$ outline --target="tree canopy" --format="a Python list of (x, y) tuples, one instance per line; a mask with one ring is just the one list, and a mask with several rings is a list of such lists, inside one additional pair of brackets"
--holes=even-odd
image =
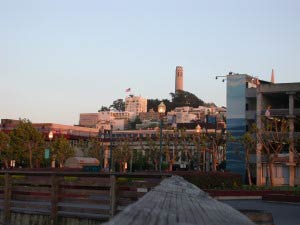
[[(209, 106), (215, 106), (215, 104), (213, 103), (205, 103), (202, 99), (198, 98), (195, 94), (185, 91), (179, 90), (174, 93), (170, 93), (171, 99), (172, 100), (166, 99), (148, 99), (147, 102), (147, 110), (148, 112), (151, 108), (152, 109), (157, 112), (157, 108), (161, 101), (166, 105), (166, 111), (168, 112), (175, 109), (177, 107), (190, 106), (190, 107)], [(117, 99), (113, 101), (113, 103), (108, 107), (104, 106), (103, 105), (99, 111), (109, 111), (110, 109), (114, 109), (120, 111), (124, 111), (125, 109), (125, 102), (121, 99)]]
[(176, 108), (177, 107), (181, 107), (186, 106), (195, 107), (207, 105), (214, 105), (214, 103), (206, 103), (195, 95), (194, 94), (187, 91), (181, 91), (179, 90), (174, 93), (170, 93), (171, 99), (171, 101), (167, 99), (161, 99), (163, 100), (155, 99), (148, 99), (148, 101), (147, 110), (154, 109), (152, 110), (157, 111), (158, 104), (162, 101), (166, 106), (166, 108), (167, 112), (172, 110)]
[(1, 131), (0, 132), (0, 160), (4, 162), (6, 169), (8, 166), (9, 162), (12, 158), (13, 154), (12, 153), (12, 149), (10, 145), (10, 136), (7, 134)]
[(33, 163), (35, 162), (37, 167), (41, 161), (43, 157), (44, 143), (44, 139), (42, 135), (37, 129), (33, 127), (32, 123), (28, 120), (26, 119), (22, 119), (17, 126), (12, 132), (10, 135), (11, 137), (11, 146), (13, 150), (15, 153), (14, 157), (16, 158), (23, 159), (30, 162), (29, 163), (30, 168), (33, 168)]
[(112, 106), (111, 104), (109, 108), (111, 109), (114, 109), (118, 111), (124, 111), (125, 109), (125, 101), (124, 103), (123, 99), (118, 99), (114, 101), (113, 100)]
[(100, 112), (105, 111), (109, 111), (110, 109), (109, 108), (105, 106), (101, 106), (101, 108), (97, 111)]
[(177, 107), (187, 106), (194, 107), (202, 106), (204, 105), (204, 101), (200, 99), (195, 95), (194, 94), (187, 91), (183, 91), (179, 90), (174, 93), (170, 93), (172, 99), (172, 103), (174, 108)]
[(62, 166), (66, 160), (66, 159), (75, 155), (75, 151), (71, 146), (69, 142), (66, 138), (62, 136), (62, 137), (55, 138), (53, 143), (52, 144), (52, 151), (51, 149), (52, 156), (52, 160), (58, 159), (59, 164), (61, 168)]

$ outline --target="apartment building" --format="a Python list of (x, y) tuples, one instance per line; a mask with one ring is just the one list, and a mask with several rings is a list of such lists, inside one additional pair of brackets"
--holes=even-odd
[(123, 111), (101, 111), (97, 113), (81, 113), (80, 115), (79, 126), (88, 127), (92, 128), (109, 130), (111, 129), (111, 125), (114, 130), (123, 130), (127, 128), (128, 122), (129, 121), (134, 119), (135, 117), (134, 113)]
[[(276, 84), (272, 82), (267, 82), (246, 74), (232, 74), (227, 75), (227, 132), (231, 134), (236, 141), (245, 134), (254, 123), (260, 131), (264, 129), (262, 121), (267, 116), (276, 119), (283, 119), (288, 121), (289, 125), (289, 141), (288, 150), (277, 155), (275, 161), (275, 166), (271, 168), (273, 176), (274, 185), (291, 185), (300, 184), (299, 148), (296, 144), (299, 139), (300, 123), (300, 103), (299, 99), (300, 95), (300, 83), (280, 83)], [(246, 176), (246, 172), (245, 151), (243, 146), (240, 142), (228, 140), (226, 152), (226, 168), (231, 171)], [(256, 154), (251, 157), (256, 168), (255, 174), (257, 185), (265, 185), (270, 177), (268, 165), (266, 161), (265, 150), (258, 140)]]
[(125, 111), (132, 113), (134, 113), (136, 116), (143, 112), (147, 112), (147, 99), (144, 98), (140, 96), (135, 96), (131, 95), (125, 98)]

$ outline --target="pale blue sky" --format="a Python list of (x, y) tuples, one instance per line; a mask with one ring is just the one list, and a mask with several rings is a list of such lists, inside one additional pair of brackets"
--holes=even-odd
[(258, 76), (262, 79), (269, 80), (273, 67), (277, 82), (299, 82), (300, 44), (300, 0), (213, 0), (209, 1), (195, 0), (153, 0), (149, 1), (135, 0), (26, 0), (0, 0), (0, 118), (28, 118), (34, 122), (50, 122), (68, 124), (78, 124), (79, 112), (97, 112), (101, 105), (108, 105), (115, 99), (125, 97), (125, 89), (131, 87), (132, 93), (149, 98), (169, 98), (169, 92), (174, 92), (174, 77), (176, 65), (182, 65), (184, 69), (184, 89), (193, 93), (205, 101), (214, 102), (218, 105), (226, 105), (226, 84), (215, 80), (215, 75), (224, 75), (230, 71)]

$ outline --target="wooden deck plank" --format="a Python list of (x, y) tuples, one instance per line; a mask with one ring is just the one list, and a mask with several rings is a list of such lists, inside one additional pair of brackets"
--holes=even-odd
[(146, 225), (180, 225), (187, 224), (192, 225), (196, 224), (207, 225), (229, 225), (233, 224), (240, 225), (255, 225), (249, 219), (239, 212), (229, 206), (215, 200), (210, 197), (204, 192), (186, 181), (182, 177), (173, 176), (162, 181), (161, 184), (156, 187), (145, 195), (135, 203), (127, 207), (121, 212), (104, 225), (128, 225), (135, 225), (139, 224)]

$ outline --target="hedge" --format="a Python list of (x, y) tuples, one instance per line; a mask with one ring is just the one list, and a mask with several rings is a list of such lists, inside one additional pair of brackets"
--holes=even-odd
[(192, 183), (202, 189), (240, 189), (242, 186), (242, 177), (241, 175), (228, 172), (208, 172), (188, 171), (177, 171), (172, 173), (181, 176), (188, 181)]

